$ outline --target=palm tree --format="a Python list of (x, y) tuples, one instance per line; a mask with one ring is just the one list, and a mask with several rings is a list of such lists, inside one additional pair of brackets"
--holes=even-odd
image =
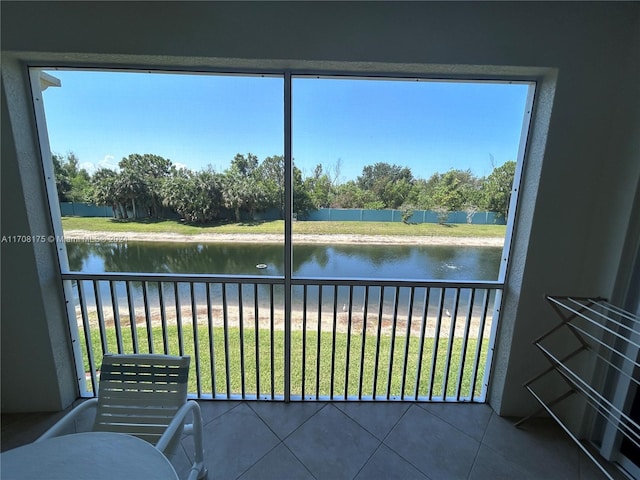
[(118, 213), (121, 208), (118, 197), (117, 192), (116, 182), (118, 175), (115, 171), (106, 168), (102, 168), (95, 172), (91, 180), (93, 188), (93, 192), (92, 199), (96, 205), (105, 206), (111, 206), (114, 218), (119, 217)]

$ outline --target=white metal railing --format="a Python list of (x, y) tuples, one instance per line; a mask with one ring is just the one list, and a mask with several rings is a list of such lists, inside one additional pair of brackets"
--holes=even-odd
[(79, 385), (83, 396), (94, 396), (102, 355), (108, 352), (185, 354), (193, 356), (190, 389), (196, 398), (283, 400), (345, 400), (484, 401), (502, 288), (501, 282), (440, 282), (299, 278), (291, 279), (290, 305), (286, 306), (284, 277), (110, 273), (62, 273), (69, 302), (71, 335), (75, 346)]

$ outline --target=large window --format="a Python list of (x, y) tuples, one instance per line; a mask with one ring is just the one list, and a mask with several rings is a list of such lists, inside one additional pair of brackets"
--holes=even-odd
[(284, 275), (285, 169), (285, 141), (291, 142), (293, 276), (307, 277), (395, 278), (446, 280), (499, 280), (511, 197), (532, 84), (526, 83), (343, 78), (292, 77), (291, 139), (285, 137), (284, 77), (75, 70), (48, 70), (62, 85), (44, 92), (45, 112), (70, 271), (113, 271)]
[(33, 92), (45, 108), (36, 106), (54, 223), (62, 227), (58, 243), (82, 392), (95, 392), (99, 353), (128, 351), (191, 354), (195, 360), (192, 392), (217, 398), (353, 398), (484, 401), (508, 254), (509, 241), (533, 89), (530, 83), (302, 76), (209, 74), (48, 69), (31, 74), (40, 84)]

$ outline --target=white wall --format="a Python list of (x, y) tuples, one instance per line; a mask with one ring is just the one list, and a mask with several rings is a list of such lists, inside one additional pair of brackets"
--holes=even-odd
[(534, 75), (542, 79), (544, 100), (539, 105), (535, 126), (535, 143), (529, 152), (521, 194), (524, 199), (514, 241), (514, 266), (507, 285), (501, 336), (497, 348), (491, 403), (501, 414), (526, 414), (534, 403), (520, 384), (545, 363), (529, 344), (550, 322), (550, 309), (542, 302), (542, 293), (612, 295), (629, 221), (640, 222), (640, 213), (630, 211), (640, 175), (638, 118), (640, 100), (638, 70), (640, 56), (638, 35), (640, 3), (405, 2), (280, 2), (168, 2), (146, 3), (124, 2), (2, 2), (2, 36), (3, 62), (12, 60), (73, 65), (99, 62), (113, 66), (139, 65), (209, 69), (224, 68), (250, 68), (382, 73), (429, 73), (467, 75)]

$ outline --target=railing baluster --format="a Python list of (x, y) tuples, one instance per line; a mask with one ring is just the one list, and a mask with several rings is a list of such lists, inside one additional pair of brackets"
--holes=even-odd
[(149, 307), (148, 290), (147, 282), (143, 281), (141, 284), (142, 288), (144, 309), (145, 315), (145, 322), (147, 327), (147, 331), (148, 349), (149, 353), (154, 353), (154, 350), (152, 334), (152, 327), (150, 311)]
[(270, 307), (270, 355), (271, 379), (270, 377), (271, 385), (271, 400), (275, 399), (275, 339), (274, 310), (274, 285), (270, 283), (269, 287)]
[(117, 294), (116, 281), (110, 280), (109, 283), (110, 292), (112, 305), (115, 331), (118, 353), (121, 354), (124, 352), (122, 336), (121, 327), (121, 323), (119, 311), (119, 306)]
[(345, 371), (344, 400), (348, 400), (349, 371), (350, 367), (350, 355), (351, 343), (352, 321), (353, 285), (349, 285), (348, 304), (348, 318), (347, 337)]
[(301, 380), (301, 397), (304, 401), (305, 395), (306, 373), (306, 344), (307, 322), (307, 285), (303, 285), (303, 297), (302, 320), (302, 354), (301, 359), (302, 363)]
[(113, 309), (113, 321), (116, 332), (116, 342), (118, 346), (118, 353), (124, 353), (124, 348), (122, 344), (122, 330), (120, 324), (120, 306), (118, 303), (117, 286), (117, 282), (114, 280), (109, 280), (109, 292), (111, 295), (111, 306)]
[(336, 345), (337, 321), (337, 314), (338, 292), (338, 285), (334, 285), (334, 291), (333, 296), (334, 300), (333, 305), (333, 323), (332, 336), (331, 365), (330, 388), (330, 399), (333, 400), (334, 398), (335, 365)]
[(456, 293), (454, 298), (453, 311), (451, 312), (449, 338), (445, 363), (443, 393), (443, 401), (447, 401), (447, 391), (449, 380), (450, 367), (455, 338), (455, 331), (460, 293), (460, 288), (455, 288)]
[(394, 295), (392, 315), (392, 333), (390, 341), (390, 349), (388, 370), (388, 374), (386, 394), (386, 399), (389, 400), (391, 395), (392, 377), (393, 371), (395, 343), (397, 323), (397, 314), (399, 298), (399, 288), (397, 285), (394, 290)]
[(418, 353), (416, 369), (416, 378), (414, 390), (414, 400), (417, 401), (419, 397), (420, 381), (422, 370), (422, 366), (424, 349), (424, 345), (427, 322), (428, 322), (428, 309), (430, 301), (430, 287), (426, 287), (421, 317), (421, 326), (419, 340)]
[(321, 348), (322, 326), (322, 296), (323, 286), (319, 284), (318, 289), (318, 323), (317, 332), (316, 367), (316, 392), (315, 397), (317, 401), (320, 395), (320, 391), (321, 359)]
[(195, 291), (194, 282), (190, 282), (190, 292), (191, 302), (192, 320), (193, 336), (196, 377), (197, 397), (201, 398), (202, 394), (201, 385), (201, 377), (200, 373), (201, 371), (199, 349), (198, 322), (197, 305), (195, 297)]
[(243, 294), (242, 289), (242, 283), (237, 283), (238, 291), (238, 300), (239, 310), (238, 315), (239, 329), (240, 351), (240, 366), (241, 370), (240, 374), (241, 384), (241, 397), (244, 401), (246, 395), (245, 372), (245, 363), (244, 340), (244, 318), (243, 314), (244, 310)]
[(176, 319), (178, 339), (179, 355), (182, 356), (184, 355), (184, 344), (182, 324), (182, 319), (181, 304), (179, 292), (179, 284), (177, 281), (174, 285), (175, 304), (176, 312)]
[(442, 317), (443, 313), (446, 288), (441, 287), (438, 301), (436, 325), (434, 332), (434, 339), (431, 364), (430, 369), (430, 378), (428, 396), (429, 401), (431, 401), (433, 397), (438, 352), (441, 327), (442, 323)]
[(473, 308), (475, 297), (475, 289), (470, 289), (469, 301), (467, 309), (467, 313), (464, 332), (462, 339), (463, 344), (462, 345), (461, 355), (456, 390), (456, 401), (460, 401), (460, 395), (464, 374), (464, 369), (467, 352), (469, 333), (472, 318)]
[(406, 379), (407, 373), (409, 354), (409, 350), (411, 334), (411, 330), (415, 287), (410, 287), (410, 295), (408, 304), (407, 321), (407, 325), (405, 342), (404, 357), (403, 362), (401, 383), (401, 387), (400, 391), (401, 399), (404, 400), (405, 394)]
[(259, 337), (259, 318), (258, 295), (258, 285), (256, 282), (254, 285), (254, 317), (255, 330), (254, 334), (255, 344), (255, 363), (256, 373), (255, 371), (256, 379), (256, 399), (259, 399), (261, 390), (260, 387), (260, 360)]
[(161, 327), (162, 331), (163, 343), (163, 350), (165, 355), (169, 355), (169, 349), (168, 334), (166, 316), (166, 307), (164, 302), (163, 287), (163, 282), (157, 282), (158, 294), (158, 298), (160, 310)]
[(133, 299), (133, 295), (131, 291), (131, 286), (129, 280), (126, 283), (127, 298), (128, 302), (130, 324), (132, 340), (133, 353), (139, 353), (136, 319), (135, 304)]
[(84, 292), (83, 281), (79, 280), (76, 282), (78, 290), (78, 299), (80, 306), (86, 348), (92, 387), (93, 396), (97, 396), (97, 384), (96, 367), (93, 349), (90, 326), (87, 312)]
[(205, 283), (206, 292), (207, 314), (207, 319), (208, 331), (210, 364), (211, 380), (212, 398), (216, 399), (216, 380), (215, 357), (215, 349), (214, 344), (215, 334), (214, 328), (211, 295), (211, 283)]
[(369, 292), (369, 286), (367, 285), (364, 292), (364, 300), (362, 312), (363, 312), (362, 340), (361, 348), (360, 369), (359, 381), (358, 398), (360, 400), (362, 400), (363, 387), (364, 379), (364, 374), (365, 356), (367, 325), (367, 315)]
[(99, 281), (94, 279), (92, 283), (93, 285), (94, 297), (99, 329), (101, 341), (103, 355), (109, 351), (107, 340), (107, 336), (105, 326), (103, 307), (100, 290)]
[(372, 394), (373, 399), (375, 400), (377, 395), (377, 385), (379, 369), (379, 362), (380, 350), (382, 327), (383, 321), (384, 293), (385, 287), (380, 285), (380, 291), (378, 309), (378, 322), (376, 340), (375, 355), (374, 364)]
[(223, 317), (224, 354), (225, 359), (226, 389), (227, 399), (231, 398), (231, 386), (230, 384), (231, 378), (230, 372), (229, 349), (228, 316), (227, 293), (227, 284), (222, 282), (222, 295)]
[(491, 293), (490, 289), (485, 289), (482, 304), (482, 312), (480, 318), (480, 324), (478, 329), (476, 349), (472, 372), (472, 378), (470, 390), (470, 395), (472, 402), (475, 397), (475, 390), (477, 382), (478, 371), (479, 363), (483, 345), (484, 331), (486, 323), (486, 318), (488, 310), (489, 300)]

